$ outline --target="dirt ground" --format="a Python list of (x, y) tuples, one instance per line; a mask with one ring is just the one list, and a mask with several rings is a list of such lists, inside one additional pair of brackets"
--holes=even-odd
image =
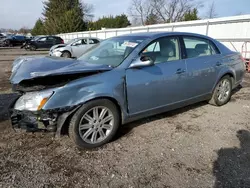
[[(205, 188), (210, 187), (250, 187), (250, 74), (246, 75), (242, 88), (237, 90), (228, 104), (222, 107), (214, 107), (204, 102), (163, 114), (131, 123), (121, 128), (117, 137), (114, 141), (101, 148), (93, 150), (78, 150), (66, 136), (58, 140), (54, 139), (53, 134), (43, 133), (16, 133), (11, 129), (6, 112), (9, 104), (13, 98), (8, 81), (10, 75), (11, 65), (14, 58), (21, 55), (27, 55), (31, 53), (18, 49), (10, 49), (6, 50), (0, 49), (0, 187), (39, 187), (43, 188), (62, 187), (143, 187), (164, 187), (168, 188), (199, 187)], [(45, 52), (35, 52), (34, 54), (45, 54)]]

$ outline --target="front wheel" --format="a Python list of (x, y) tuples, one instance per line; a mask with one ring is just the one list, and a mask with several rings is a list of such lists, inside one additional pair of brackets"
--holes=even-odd
[(71, 120), (69, 128), (69, 136), (75, 143), (79, 148), (95, 148), (103, 145), (109, 142), (115, 135), (117, 131), (120, 124), (120, 115), (116, 105), (112, 102), (106, 99), (97, 100), (91, 101), (83, 105), (74, 115)]
[(216, 86), (211, 99), (209, 102), (211, 104), (216, 106), (220, 106), (224, 105), (229, 102), (230, 98), (231, 98), (232, 90), (232, 80), (230, 76), (227, 75), (222, 78), (221, 79)]
[(66, 51), (62, 52), (61, 58), (62, 57), (67, 58), (71, 58), (71, 56), (70, 52)]

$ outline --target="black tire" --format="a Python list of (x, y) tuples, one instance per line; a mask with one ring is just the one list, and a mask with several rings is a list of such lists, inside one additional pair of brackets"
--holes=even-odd
[[(105, 99), (97, 99), (99, 100), (94, 100), (87, 103), (82, 106), (73, 116), (70, 122), (69, 129), (69, 136), (76, 145), (77, 147), (81, 149), (85, 148), (90, 149), (94, 148), (99, 147), (111, 141), (114, 137), (120, 125), (120, 116), (119, 111), (117, 107), (114, 103), (109, 100)], [(79, 131), (80, 122), (85, 113), (86, 113), (90, 110), (95, 107), (98, 107), (101, 106), (108, 108), (111, 111), (114, 118), (113, 128), (112, 129), (105, 139), (98, 143), (89, 143), (84, 141), (81, 137)]]
[(36, 51), (37, 47), (36, 49), (36, 46), (32, 45), (31, 44), (29, 48), (31, 52), (32, 51)]
[[(227, 76), (222, 77), (218, 83), (217, 84), (213, 92), (212, 98), (210, 99), (209, 104), (216, 106), (222, 106), (226, 104), (230, 101), (232, 93), (232, 80), (230, 76), (229, 75), (225, 75)], [(221, 101), (222, 100), (219, 100), (218, 94), (220, 85), (223, 80), (224, 82), (224, 80), (228, 81), (230, 86), (229, 93), (225, 99)]]
[(67, 58), (71, 58), (71, 53), (67, 51), (66, 51), (62, 52), (61, 58), (62, 57)]

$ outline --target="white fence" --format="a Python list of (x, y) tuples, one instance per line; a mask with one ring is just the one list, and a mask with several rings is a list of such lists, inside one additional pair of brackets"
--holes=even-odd
[[(246, 41), (250, 41), (250, 15), (241, 15), (243, 16), (226, 17), (213, 19), (182, 22), (144, 26), (136, 27), (132, 27), (116, 29), (109, 29), (94, 31), (80, 32), (59, 34), (59, 36), (65, 40), (65, 42), (71, 39), (79, 37), (96, 37), (102, 39), (104, 39), (125, 34), (142, 32), (163, 31), (171, 31), (190, 32), (197, 33), (210, 36), (221, 41), (232, 50), (236, 50), (241, 52), (243, 43)], [(248, 45), (248, 49), (250, 50), (250, 45)]]

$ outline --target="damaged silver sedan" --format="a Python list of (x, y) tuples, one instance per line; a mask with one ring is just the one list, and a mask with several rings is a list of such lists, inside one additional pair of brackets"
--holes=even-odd
[(52, 131), (58, 136), (68, 134), (79, 148), (91, 148), (98, 147), (112, 140), (117, 132), (120, 125), (142, 118), (185, 106), (194, 103), (207, 100), (213, 105), (222, 106), (230, 100), (232, 90), (240, 84), (243, 78), (245, 70), (245, 65), (241, 58), (240, 54), (233, 52), (217, 41), (208, 37), (196, 34), (169, 32), (155, 33), (139, 33), (111, 38), (101, 42), (89, 50), (78, 59), (66, 59), (54, 57), (27, 57), (17, 59), (13, 64), (12, 74), (10, 79), (14, 90), (21, 94), (11, 107), (10, 111), (12, 126), (16, 129), (24, 129), (32, 132), (41, 130)]

